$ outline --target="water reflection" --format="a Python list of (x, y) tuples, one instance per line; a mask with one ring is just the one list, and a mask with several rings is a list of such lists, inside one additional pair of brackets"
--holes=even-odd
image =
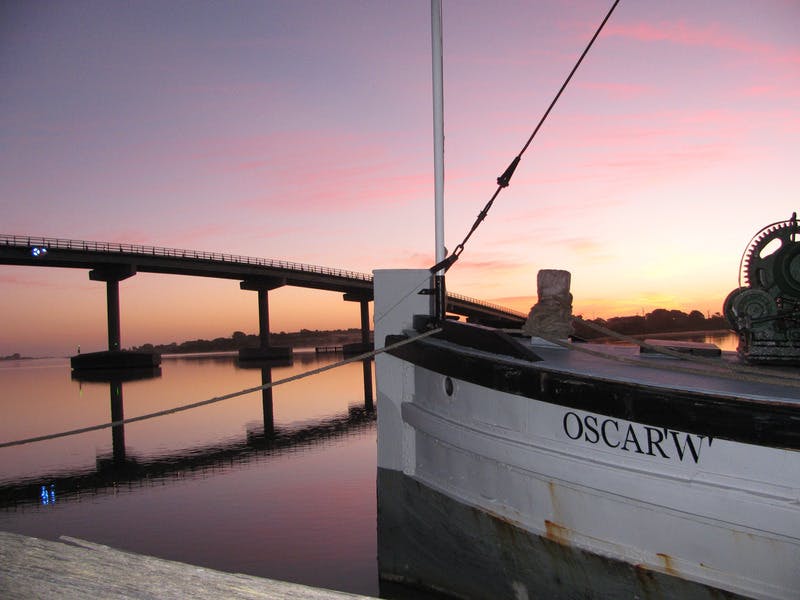
[[(152, 457), (130, 456), (125, 443), (125, 424), (111, 426), (112, 451), (110, 456), (97, 456), (94, 470), (81, 469), (49, 475), (8, 481), (0, 486), (0, 508), (34, 503), (55, 504), (56, 490), (60, 501), (79, 498), (82, 493), (117, 492), (119, 487), (152, 482), (198, 473), (202, 475), (222, 471), (266, 457), (309, 449), (333, 439), (363, 432), (372, 427), (375, 417), (371, 360), (363, 363), (364, 406), (349, 406), (346, 412), (330, 415), (319, 419), (283, 426), (275, 426), (272, 387), (261, 390), (263, 423), (247, 425), (244, 439), (231, 438)], [(160, 367), (146, 372), (73, 372), (72, 378), (82, 384), (108, 382), (111, 421), (124, 420), (123, 383), (161, 377)], [(244, 369), (259, 368), (262, 384), (272, 383), (272, 368), (291, 366), (291, 361), (271, 361), (255, 364), (251, 361), (237, 366)]]
[(719, 331), (679, 333), (667, 333), (642, 336), (640, 337), (650, 337), (656, 339), (666, 339), (693, 342), (708, 343), (716, 345), (723, 351), (728, 351), (735, 352), (737, 348), (739, 339), (737, 334), (728, 330), (721, 330)]
[(370, 410), (374, 408), (373, 391), (372, 368), (372, 360), (365, 360), (360, 361), (362, 362), (364, 389), (365, 408)]
[[(263, 395), (255, 393), (160, 418), (125, 425), (125, 466), (114, 466), (112, 438), (107, 429), (0, 451), (0, 485), (6, 497), (0, 510), (0, 529), (51, 540), (67, 535), (125, 550), (216, 569), (377, 596), (375, 484), (376, 460), (375, 414), (362, 390), (364, 366), (354, 363), (272, 389), (273, 428), (265, 432)], [(0, 427), (0, 440), (13, 440), (109, 422), (110, 384), (71, 380), (68, 359), (0, 362)], [(164, 357), (161, 377), (123, 382), (124, 415), (130, 418), (258, 386), (263, 378), (260, 369), (241, 368), (233, 355)], [(292, 365), (270, 367), (274, 382), (334, 363), (342, 356), (296, 353)], [(49, 504), (42, 504), (42, 485)]]
[[(252, 369), (256, 368), (260, 369), (262, 387), (272, 383), (272, 367), (289, 366), (292, 364), (293, 360), (291, 359), (268, 359), (256, 360), (252, 359), (244, 360), (239, 359), (237, 364), (240, 369)], [(274, 432), (274, 421), (273, 392), (272, 387), (266, 387), (261, 390), (263, 420), (264, 424), (263, 429), (265, 435), (272, 435)]]
[(338, 438), (364, 432), (371, 428), (375, 418), (375, 410), (353, 405), (346, 414), (335, 415), (315, 423), (298, 427), (278, 427), (266, 433), (262, 426), (248, 428), (245, 439), (194, 448), (183, 454), (176, 454), (155, 459), (120, 458), (116, 453), (112, 457), (98, 458), (96, 471), (60, 474), (31, 481), (10, 482), (0, 487), (0, 507), (17, 506), (21, 504), (44, 502), (44, 489), (49, 489), (53, 504), (57, 490), (60, 501), (79, 497), (84, 493), (94, 494), (105, 491), (117, 492), (119, 487), (185, 477), (194, 474), (204, 475), (215, 474), (267, 457), (310, 449)]
[(55, 504), (56, 500), (55, 489), (55, 484), (50, 484), (49, 488), (44, 485), (41, 486), (41, 490), (40, 494), (41, 504), (44, 505)]
[[(86, 370), (74, 369), (71, 374), (71, 378), (81, 383), (88, 382), (107, 382), (109, 389), (111, 422), (116, 422), (124, 420), (123, 392), (123, 382), (157, 378), (161, 376), (161, 367), (149, 367), (121, 370), (97, 369)], [(112, 452), (114, 465), (121, 465), (126, 461), (125, 433), (123, 424), (112, 425)]]

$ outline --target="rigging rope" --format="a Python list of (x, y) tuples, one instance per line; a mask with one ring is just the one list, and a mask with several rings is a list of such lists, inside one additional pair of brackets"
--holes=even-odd
[(611, 7), (562, 85), (521, 150), (509, 165), (502, 175), (497, 178), (497, 189), (481, 211), (470, 229), (462, 241), (455, 248), (452, 254), (429, 269), (433, 274), (441, 270), (447, 271), (463, 252), (465, 245), (486, 217), (494, 202), (501, 190), (508, 186), (518, 164), (542, 126), (597, 38), (614, 11), (620, 0), (615, 0)]
[(318, 374), (351, 363), (368, 359), (380, 354), (433, 335), (442, 331), (442, 328), (435, 328), (420, 334), (381, 348), (370, 351), (344, 360), (269, 383), (245, 389), (208, 399), (139, 416), (56, 433), (6, 442), (0, 442), (0, 449), (8, 447), (17, 446), (90, 432), (133, 423), (201, 407), (244, 395), (271, 388)]

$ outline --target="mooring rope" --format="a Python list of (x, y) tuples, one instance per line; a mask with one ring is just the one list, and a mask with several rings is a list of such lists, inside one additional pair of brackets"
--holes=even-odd
[(373, 358), (377, 355), (423, 339), (442, 331), (442, 328), (435, 328), (414, 336), (384, 347), (380, 348), (321, 367), (272, 382), (200, 401), (142, 415), (66, 431), (6, 442), (0, 442), (0, 449), (15, 446), (50, 440), (133, 423), (190, 410), (281, 385), (309, 377), (349, 364)]

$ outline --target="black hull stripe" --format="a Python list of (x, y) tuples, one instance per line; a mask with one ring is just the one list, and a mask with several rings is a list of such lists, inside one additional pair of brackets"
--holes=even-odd
[[(488, 388), (549, 403), (661, 428), (665, 428), (755, 445), (800, 450), (800, 409), (792, 406), (751, 401), (733, 396), (720, 396), (681, 390), (666, 390), (654, 387), (602, 380), (583, 375), (565, 374), (545, 369), (539, 361), (523, 365), (516, 362), (503, 362), (501, 357), (481, 357), (455, 347), (445, 347), (422, 340), (388, 352), (393, 356), (440, 374)], [(399, 340), (404, 336), (387, 336), (386, 345)]]

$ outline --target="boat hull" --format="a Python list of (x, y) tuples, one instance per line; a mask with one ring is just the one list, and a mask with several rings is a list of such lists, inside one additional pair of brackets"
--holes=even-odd
[(453, 498), (397, 471), (378, 469), (378, 562), (381, 581), (394, 582), (464, 598), (493, 600), (497, 598), (662, 598), (679, 600), (737, 598), (742, 596), (587, 551), (533, 533), (513, 522), (480, 508)]
[[(754, 396), (734, 397), (739, 384), (724, 392), (704, 390), (699, 383), (674, 388), (566, 369), (555, 354), (540, 361), (499, 356), (431, 338), (378, 358), (379, 530), (405, 537), (417, 527), (434, 532), (425, 539), (411, 537), (410, 548), (437, 554), (420, 560), (392, 553), (406, 544), (380, 542), (381, 576), (401, 579), (467, 597), (497, 597), (496, 589), (505, 589), (508, 597), (713, 597), (800, 598), (800, 458), (791, 430), (798, 413), (792, 397), (775, 402)], [(382, 315), (380, 301), (396, 310), (399, 297), (410, 299), (407, 315), (423, 312), (423, 303), (408, 292), (391, 301), (379, 292), (383, 277), (376, 272), (376, 315)], [(451, 562), (454, 555), (464, 564), (463, 575), (441, 577), (438, 564)], [(676, 411), (649, 408), (674, 396)], [(401, 289), (415, 279), (403, 274)], [(750, 412), (751, 419), (729, 417)]]

